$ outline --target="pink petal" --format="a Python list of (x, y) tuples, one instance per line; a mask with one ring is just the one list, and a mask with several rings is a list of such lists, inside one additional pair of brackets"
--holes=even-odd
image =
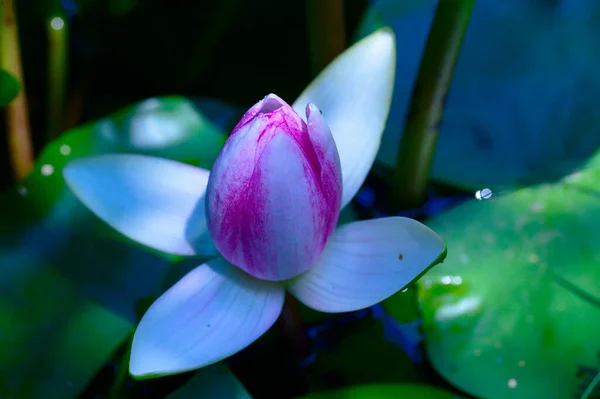
[(232, 263), (258, 278), (270, 280), (284, 280), (304, 272), (316, 261), (335, 226), (340, 211), (342, 187), (340, 163), (332, 136), (316, 106), (307, 107), (308, 127), (284, 100), (272, 95), (250, 110), (234, 130), (212, 170), (207, 190), (207, 216), (209, 233), (219, 251)]

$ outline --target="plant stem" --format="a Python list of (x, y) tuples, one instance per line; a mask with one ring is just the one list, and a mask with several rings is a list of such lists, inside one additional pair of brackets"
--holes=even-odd
[(61, 15), (53, 17), (47, 24), (48, 48), (48, 111), (47, 140), (50, 141), (58, 135), (61, 129), (64, 118), (66, 83), (68, 72), (68, 28), (66, 19)]
[(465, 33), (476, 0), (439, 0), (435, 15), (425, 48), (413, 92), (405, 127), (399, 149), (397, 162), (393, 175), (393, 191), (394, 205), (404, 208), (414, 208), (422, 205), (426, 198), (426, 191), (438, 137), (438, 133), (446, 97)]
[(108, 399), (119, 399), (122, 397), (126, 396), (123, 391), (123, 384), (126, 380), (128, 375), (129, 365), (133, 335), (132, 333), (131, 336), (127, 338), (127, 347), (125, 351), (119, 361), (117, 368), (117, 372), (112, 384), (108, 393)]
[(286, 292), (284, 306), (279, 321), (288, 344), (299, 360), (305, 359), (310, 353), (310, 347), (303, 322), (298, 312), (297, 303), (296, 299)]
[(6, 120), (10, 163), (13, 175), (17, 181), (26, 177), (33, 167), (34, 163), (34, 155), (30, 131), (29, 116), (21, 60), (17, 21), (13, 0), (4, 0), (1, 11), (2, 17), (2, 26), (0, 32), (0, 66), (12, 74), (21, 83), (22, 89), (14, 100), (6, 106)]
[(344, 0), (307, 0), (307, 11), (308, 33), (309, 46), (311, 65), (313, 75), (316, 75), (336, 57), (345, 50), (346, 42), (344, 4)]

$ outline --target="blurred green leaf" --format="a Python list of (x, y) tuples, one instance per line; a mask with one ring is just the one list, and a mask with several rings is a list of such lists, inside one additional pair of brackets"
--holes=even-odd
[(2, 251), (0, 286), (0, 398), (36, 398), (53, 399), (74, 398), (88, 383), (133, 329), (133, 324), (98, 305), (88, 301), (79, 294), (73, 285), (46, 267), (41, 260), (26, 252), (11, 256)]
[(213, 365), (206, 367), (197, 372), (183, 387), (167, 397), (167, 399), (253, 399), (241, 383), (229, 369), (222, 363), (218, 363)]
[(383, 323), (368, 317), (367, 318), (350, 323), (338, 328), (338, 332), (343, 331), (339, 336), (330, 336), (332, 346), (330, 350), (322, 350), (311, 368), (311, 374), (315, 378), (314, 385), (327, 387), (331, 380), (346, 385), (354, 384), (379, 383), (415, 382), (419, 380), (419, 374), (416, 366), (401, 349), (385, 339)]
[(467, 202), (427, 223), (445, 239), (449, 249), (446, 261), (429, 271), (418, 283), (420, 305), (422, 310), (427, 352), (435, 368), (454, 385), (479, 397), (494, 398), (576, 398), (600, 366), (600, 271), (598, 264), (600, 257), (600, 152), (588, 163), (589, 169), (567, 177), (557, 184), (536, 186), (487, 200)]
[[(89, 155), (116, 152), (144, 153), (178, 160), (210, 168), (225, 139), (225, 135), (186, 99), (179, 96), (149, 99), (95, 122), (72, 129), (44, 149), (33, 171), (24, 182), (0, 195), (0, 298), (1, 320), (7, 326), (0, 329), (0, 397), (25, 397), (66, 398), (73, 397), (83, 388), (132, 328), (140, 316), (137, 307), (148, 298), (154, 298), (167, 288), (171, 258), (132, 244), (101, 222), (78, 201), (66, 186), (61, 171), (70, 160)], [(95, 300), (117, 315), (85, 300)]]
[(0, 107), (3, 107), (11, 102), (18, 94), (21, 89), (21, 86), (17, 80), (8, 72), (0, 68)]
[(356, 386), (324, 392), (311, 394), (297, 399), (397, 399), (401, 398), (412, 399), (459, 399), (460, 396), (431, 386), (411, 384), (375, 384), (371, 385)]

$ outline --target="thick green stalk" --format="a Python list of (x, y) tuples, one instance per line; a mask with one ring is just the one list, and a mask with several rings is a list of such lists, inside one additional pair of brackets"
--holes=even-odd
[(344, 5), (344, 0), (307, 0), (307, 12), (308, 34), (310, 56), (312, 72), (315, 76), (335, 58), (345, 50), (346, 41)]
[(54, 16), (49, 21), (47, 25), (48, 49), (48, 72), (47, 137), (48, 142), (57, 136), (62, 128), (63, 124), (65, 108), (65, 99), (68, 71), (68, 27), (65, 19), (61, 16)]
[(117, 372), (112, 384), (109, 390), (108, 395), (108, 399), (118, 399), (126, 397), (124, 385), (129, 375), (129, 365), (133, 335), (133, 332), (127, 339), (127, 347), (123, 355), (119, 360), (117, 368)]
[(5, 107), (6, 119), (6, 128), (8, 139), (9, 157), (13, 175), (16, 180), (24, 179), (34, 166), (34, 154), (30, 132), (29, 114), (22, 68), (16, 15), (13, 0), (4, 0), (0, 9), (1, 18), (0, 41), (0, 67), (11, 73), (21, 84), (22, 89), (14, 100)]
[(425, 201), (431, 166), (437, 142), (439, 128), (442, 117), (445, 100), (463, 40), (475, 2), (475, 0), (439, 0), (433, 23), (430, 31), (413, 91), (406, 123), (400, 145), (397, 162), (393, 175), (393, 194), (395, 207), (410, 208), (418, 207)]

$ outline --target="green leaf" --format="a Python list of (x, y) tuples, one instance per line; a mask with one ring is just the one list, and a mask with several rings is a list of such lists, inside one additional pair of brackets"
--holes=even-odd
[(0, 264), (2, 275), (0, 282), (0, 371), (0, 398), (39, 398), (52, 399), (75, 398), (133, 330), (133, 324), (96, 304), (85, 300), (69, 282), (47, 268), (43, 261), (23, 252), (19, 257), (1, 257)]
[(0, 107), (3, 107), (10, 103), (18, 94), (21, 89), (21, 86), (17, 80), (8, 72), (4, 70), (0, 69)]
[(334, 380), (345, 385), (376, 383), (418, 382), (419, 378), (418, 370), (416, 366), (400, 348), (385, 339), (383, 322), (368, 317), (339, 327), (340, 336), (330, 339), (336, 344), (329, 350), (320, 352), (315, 362), (311, 367), (311, 375), (314, 380), (313, 384), (320, 387), (326, 387), (334, 375)]
[[(139, 320), (139, 305), (149, 298), (155, 298), (168, 287), (169, 258), (131, 243), (102, 223), (78, 201), (67, 187), (62, 176), (62, 169), (70, 160), (89, 155), (116, 152), (146, 153), (210, 167), (226, 137), (186, 99), (179, 97), (167, 97), (147, 100), (95, 122), (70, 130), (44, 149), (33, 171), (23, 183), (0, 195), (0, 323), (0, 397), (72, 398), (76, 396)], [(105, 309), (86, 300), (90, 299), (103, 304)]]
[(591, 168), (553, 185), (540, 185), (488, 200), (474, 200), (453, 209), (431, 221), (428, 225), (445, 239), (449, 250), (445, 263), (432, 269), (419, 282), (419, 299), (423, 317), (427, 353), (435, 368), (454, 385), (479, 397), (502, 398), (571, 398), (584, 388), (600, 366), (600, 276), (598, 239), (600, 232), (600, 153), (588, 163)]
[(461, 396), (430, 386), (425, 385), (407, 384), (403, 385), (397, 384), (374, 384), (368, 385), (358, 386), (311, 394), (297, 399), (393, 399), (404, 398), (411, 399), (415, 398), (424, 399), (459, 399)]
[(223, 363), (218, 363), (204, 368), (199, 371), (181, 388), (167, 397), (167, 399), (196, 399), (200, 398), (205, 399), (253, 399), (239, 380), (235, 376)]

